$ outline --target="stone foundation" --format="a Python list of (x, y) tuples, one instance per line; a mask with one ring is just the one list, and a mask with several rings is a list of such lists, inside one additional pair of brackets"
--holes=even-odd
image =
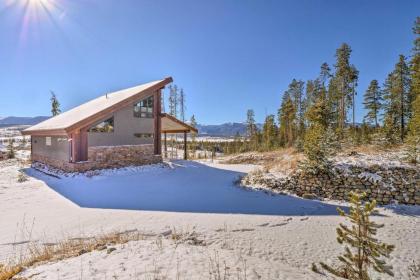
[(32, 162), (39, 162), (67, 172), (83, 172), (93, 170), (111, 168), (116, 168), (134, 165), (141, 165), (154, 164), (162, 162), (162, 158), (161, 155), (154, 155), (154, 144), (148, 144), (144, 145), (135, 145), (113, 146), (106, 146), (88, 147), (88, 161), (74, 163), (57, 160), (52, 158), (34, 154), (32, 156)]
[(301, 171), (297, 172), (286, 178), (278, 178), (268, 173), (258, 172), (249, 174), (242, 179), (241, 183), (246, 186), (256, 186), (262, 189), (267, 189), (277, 193), (285, 192), (295, 194), (302, 197), (325, 198), (339, 200), (347, 200), (350, 191), (366, 192), (368, 200), (376, 200), (379, 204), (402, 203), (400, 204), (420, 205), (420, 169), (417, 167), (383, 167), (375, 165), (370, 167), (350, 166), (345, 169), (335, 167), (327, 174), (315, 174), (305, 173)]

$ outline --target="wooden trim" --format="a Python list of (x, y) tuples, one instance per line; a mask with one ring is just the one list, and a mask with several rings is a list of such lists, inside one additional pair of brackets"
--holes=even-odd
[(185, 127), (185, 129), (175, 130), (161, 130), (171, 133), (176, 133), (173, 131), (182, 132), (186, 131), (189, 132), (193, 132), (198, 133), (198, 130), (195, 128), (187, 124), (186, 123), (179, 120), (171, 115), (170, 115), (166, 113), (162, 113), (161, 116), (161, 118), (167, 117), (169, 119), (179, 124), (180, 125)]
[(52, 136), (50, 135), (59, 136), (68, 136), (68, 133), (63, 129), (55, 129), (51, 130), (43, 130), (25, 131), (26, 130), (21, 131), (22, 136), (23, 135), (40, 136)]
[(191, 131), (187, 130), (162, 130), (163, 133), (181, 133), (185, 132), (189, 133)]

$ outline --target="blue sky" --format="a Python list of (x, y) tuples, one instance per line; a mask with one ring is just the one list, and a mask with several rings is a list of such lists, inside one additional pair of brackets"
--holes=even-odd
[(362, 95), (371, 79), (378, 79), (381, 83), (394, 66), (400, 53), (409, 55), (414, 37), (411, 30), (416, 16), (420, 16), (420, 1), (343, 1), (311, 0), (301, 1), (213, 0), (209, 1), (191, 0), (113, 0), (0, 0), (0, 116), (33, 116), (50, 114), (50, 90), (55, 91), (64, 111), (104, 93), (171, 76), (187, 95), (187, 115), (195, 114), (199, 123), (212, 124), (244, 120), (248, 107), (255, 110), (257, 121), (262, 121), (267, 113), (276, 113), (283, 93), (293, 78), (305, 80), (315, 78), (323, 61), (333, 65), (335, 50), (345, 41), (353, 48), (351, 61), (360, 71), (357, 102), (358, 121), (362, 119)]

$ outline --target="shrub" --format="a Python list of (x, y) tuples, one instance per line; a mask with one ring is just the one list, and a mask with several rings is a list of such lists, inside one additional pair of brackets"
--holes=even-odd
[(350, 227), (341, 223), (337, 229), (337, 241), (341, 244), (345, 244), (345, 253), (337, 258), (342, 264), (336, 268), (330, 266), (322, 262), (320, 264), (323, 269), (334, 275), (345, 279), (358, 280), (370, 280), (369, 272), (369, 268), (373, 268), (375, 271), (393, 276), (392, 266), (387, 265), (385, 261), (380, 258), (383, 256), (387, 258), (394, 249), (394, 245), (390, 245), (379, 241), (378, 239), (374, 238), (378, 229), (383, 227), (383, 224), (377, 224), (369, 219), (370, 215), (375, 213), (376, 202), (374, 201), (362, 204), (362, 200), (366, 195), (351, 192), (350, 195), (350, 201), (351, 205), (349, 215), (339, 208), (337, 209), (340, 215), (350, 220), (353, 225)]

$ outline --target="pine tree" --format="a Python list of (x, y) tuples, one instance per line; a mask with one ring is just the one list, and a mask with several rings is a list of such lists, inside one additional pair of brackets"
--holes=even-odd
[(281, 145), (290, 146), (294, 143), (295, 138), (296, 134), (296, 121), (295, 123), (296, 118), (295, 107), (290, 96), (289, 92), (286, 91), (283, 97), (281, 106), (278, 112), (278, 117), (280, 125), (279, 133), (280, 143)]
[(355, 93), (355, 86), (357, 82), (357, 71), (355, 67), (350, 64), (350, 56), (352, 51), (349, 45), (344, 43), (337, 49), (336, 54), (335, 75), (333, 81), (335, 84), (333, 95), (334, 93), (334, 97), (338, 102), (338, 118), (337, 122), (339, 131), (343, 132), (347, 119), (347, 111), (351, 104), (352, 98)]
[(375, 271), (393, 276), (392, 267), (385, 262), (381, 257), (388, 257), (395, 247), (391, 245), (381, 242), (374, 237), (377, 233), (378, 229), (383, 227), (383, 224), (378, 224), (370, 220), (370, 216), (376, 213), (376, 201), (361, 203), (366, 194), (360, 194), (352, 192), (350, 195), (350, 201), (351, 205), (349, 215), (345, 211), (339, 208), (337, 209), (340, 215), (348, 219), (351, 223), (352, 227), (341, 223), (337, 229), (337, 241), (341, 244), (345, 244), (345, 253), (337, 258), (343, 264), (337, 268), (332, 267), (322, 262), (320, 263), (323, 269), (332, 274), (338, 277), (354, 280), (370, 280), (369, 272), (369, 268), (373, 268)]
[(180, 119), (184, 122), (185, 122), (185, 118), (186, 104), (185, 95), (183, 90), (181, 87), (180, 92), (178, 98), (179, 109), (179, 113)]
[[(197, 127), (197, 123), (194, 115), (192, 115), (190, 121), (190, 125), (195, 128)], [(193, 142), (197, 141), (196, 140), (196, 132), (191, 132), (192, 143)]]
[(385, 128), (389, 131), (399, 131), (401, 141), (403, 140), (407, 131), (406, 125), (408, 120), (411, 116), (411, 110), (412, 96), (410, 90), (410, 74), (409, 69), (405, 61), (405, 57), (400, 54), (399, 61), (395, 66), (395, 69), (388, 76), (385, 82), (384, 87), (385, 113), (388, 126), (392, 124), (393, 128)]
[(56, 116), (61, 113), (60, 106), (60, 104), (54, 92), (52, 90), (51, 92), (51, 99), (50, 97), (51, 103), (51, 110), (52, 116)]
[(301, 167), (304, 171), (316, 174), (319, 173), (328, 173), (331, 166), (331, 162), (330, 158), (334, 155), (339, 148), (338, 139), (334, 131), (331, 127), (324, 127), (318, 123), (314, 123), (308, 130), (305, 135), (304, 148), (304, 152), (306, 159), (301, 163)]
[(313, 89), (311, 95), (311, 106), (309, 104), (306, 112), (305, 117), (309, 125), (316, 124), (320, 124), (324, 129), (330, 124), (331, 120), (331, 115), (329, 105), (327, 98), (327, 93), (325, 87), (321, 85), (317, 78), (313, 83)]
[(411, 105), (411, 109), (412, 115), (408, 127), (408, 131), (406, 152), (408, 160), (413, 163), (416, 164), (420, 162), (420, 17), (417, 17), (413, 31), (416, 36), (414, 44), (413, 53), (413, 57), (411, 63), (411, 88), (410, 88), (413, 100)]
[(321, 83), (321, 85), (325, 87), (325, 86), (329, 81), (329, 80), (332, 76), (330, 72), (331, 70), (328, 64), (324, 62), (321, 66), (320, 77), (319, 75), (319, 80)]
[(352, 65), (351, 68), (351, 73), (350, 75), (351, 83), (352, 103), (352, 127), (355, 128), (355, 97), (357, 94), (356, 89), (358, 82), (359, 71), (356, 69), (354, 65)]
[(368, 124), (372, 124), (372, 123), (376, 126), (374, 127), (379, 127), (379, 115), (381, 108), (383, 99), (382, 97), (382, 93), (377, 80), (372, 80), (367, 90), (364, 95), (364, 101), (363, 103), (365, 107), (364, 108), (368, 111), (367, 114), (364, 119)]
[(246, 131), (247, 129), (246, 135), (251, 146), (254, 151), (257, 147), (257, 127), (255, 121), (255, 115), (253, 110), (251, 109), (247, 110)]
[(15, 158), (16, 153), (15, 155), (14, 142), (15, 142), (13, 138), (10, 138), (8, 142), (7, 155), (8, 158), (11, 159)]
[(294, 107), (294, 112), (295, 116), (293, 118), (293, 132), (294, 138), (290, 144), (294, 144), (301, 143), (304, 134), (305, 126), (305, 121), (304, 116), (306, 108), (306, 104), (307, 102), (304, 93), (304, 82), (299, 80), (293, 79), (291, 83), (290, 83), (286, 92), (290, 97), (292, 103)]
[(263, 138), (264, 146), (266, 150), (270, 150), (276, 146), (277, 132), (277, 127), (275, 123), (274, 116), (275, 115), (268, 115), (265, 120), (263, 127)]
[(171, 84), (169, 87), (169, 98), (168, 96), (169, 102), (169, 114), (177, 118), (178, 116), (178, 89), (176, 85), (172, 86)]

